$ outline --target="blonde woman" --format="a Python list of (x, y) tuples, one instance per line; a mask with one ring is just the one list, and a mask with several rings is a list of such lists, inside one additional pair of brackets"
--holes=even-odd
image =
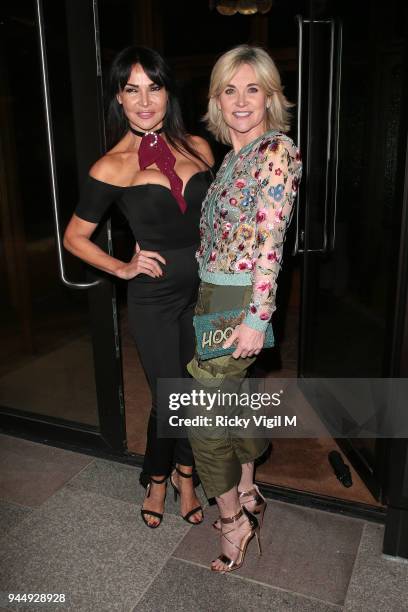
[[(188, 366), (189, 371), (199, 382), (212, 386), (243, 377), (263, 347), (266, 328), (275, 309), (277, 278), (282, 262), (283, 242), (293, 211), (293, 206), (301, 174), (300, 155), (292, 140), (284, 134), (289, 130), (289, 103), (284, 96), (279, 74), (273, 61), (263, 49), (241, 45), (224, 54), (216, 63), (211, 75), (208, 111), (205, 118), (209, 129), (219, 141), (232, 146), (203, 202), (201, 221), (201, 245), (197, 255), (201, 282), (196, 310), (197, 315), (242, 307), (246, 310), (243, 322), (236, 327), (224, 346), (236, 345), (233, 354), (200, 362), (197, 354)], [(235, 570), (242, 565), (248, 543), (256, 535), (259, 543), (259, 527), (266, 503), (254, 482), (254, 461), (263, 454), (269, 443), (263, 438), (239, 438), (226, 432), (224, 436), (211, 436), (201, 429), (199, 433), (190, 430), (189, 435), (201, 481), (208, 497), (215, 497), (219, 508), (220, 519), (213, 525), (221, 531), (221, 554), (211, 565), (214, 571), (225, 572)]]

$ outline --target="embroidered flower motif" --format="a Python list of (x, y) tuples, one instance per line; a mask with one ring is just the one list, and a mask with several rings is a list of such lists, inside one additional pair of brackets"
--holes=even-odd
[(275, 175), (281, 176), (280, 175), (282, 174), (282, 170), (279, 168), (278, 167), (275, 171)]
[(238, 245), (238, 249), (239, 251), (243, 251), (245, 247), (245, 245), (246, 244), (242, 243)]
[(237, 204), (237, 199), (235, 198), (230, 198), (229, 202), (231, 206), (236, 206)]
[(247, 188), (243, 188), (242, 191), (243, 194), (248, 197), (253, 197), (254, 193), (254, 190), (255, 189), (246, 187)]
[(239, 271), (248, 270), (252, 270), (252, 262), (249, 261), (244, 259), (240, 259), (242, 260), (237, 260), (237, 262), (235, 264), (235, 270)]
[(269, 139), (267, 140), (266, 140), (261, 144), (259, 148), (259, 152), (262, 153), (267, 149), (271, 142)]
[(265, 208), (261, 208), (263, 209), (258, 210), (256, 214), (256, 220), (259, 224), (260, 223), (265, 220), (267, 216), (267, 212)]
[(278, 202), (282, 200), (284, 193), (284, 186), (283, 184), (279, 184), (275, 186), (271, 186), (268, 191), (268, 193), (274, 200)]
[(266, 321), (270, 319), (270, 317), (269, 313), (265, 312), (262, 312), (260, 315), (260, 319), (264, 321)]
[(241, 206), (246, 207), (253, 203), (254, 201), (254, 193), (253, 189), (247, 188), (243, 189), (242, 188), (242, 193), (245, 197), (241, 202)]
[(243, 179), (238, 179), (235, 184), (235, 186), (239, 189), (241, 189), (245, 187), (246, 185), (246, 181)]
[(214, 251), (212, 251), (210, 255), (210, 261), (212, 262), (216, 260), (217, 253)]
[(265, 242), (269, 235), (269, 232), (265, 229), (259, 229), (258, 232), (257, 236), (258, 238), (258, 244), (262, 244)]
[(276, 251), (271, 251), (267, 253), (267, 260), (270, 261), (274, 261), (278, 262), (279, 260)]
[(256, 306), (252, 303), (251, 302), (249, 309), (251, 314), (256, 314), (257, 310)]
[(241, 214), (239, 218), (239, 221), (242, 222), (246, 221), (246, 214)]
[(267, 292), (269, 291), (271, 287), (271, 283), (268, 281), (263, 281), (265, 282), (258, 283), (256, 286), (257, 290), (261, 291), (262, 292)]
[(232, 224), (228, 222), (223, 225), (222, 239), (224, 240), (228, 238), (232, 225)]
[(275, 220), (278, 224), (283, 218), (283, 208), (282, 208), (275, 210)]
[(243, 223), (238, 229), (237, 233), (237, 237), (244, 240), (248, 240), (252, 238), (254, 233), (254, 229), (249, 224)]
[(221, 194), (221, 198), (224, 198), (227, 194), (227, 190), (225, 189), (224, 189)]

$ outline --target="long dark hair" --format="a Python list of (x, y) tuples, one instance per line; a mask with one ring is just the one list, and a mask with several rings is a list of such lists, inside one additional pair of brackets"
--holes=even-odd
[(109, 95), (109, 101), (107, 113), (107, 143), (109, 148), (115, 145), (125, 134), (129, 128), (128, 120), (121, 105), (117, 99), (117, 94), (121, 92), (127, 83), (134, 64), (140, 64), (144, 71), (153, 83), (164, 87), (168, 96), (167, 110), (163, 122), (163, 130), (169, 143), (177, 150), (182, 153), (188, 153), (208, 165), (207, 161), (189, 145), (178, 99), (176, 93), (175, 81), (170, 67), (158, 52), (147, 47), (139, 46), (129, 46), (118, 53), (114, 59), (110, 69), (108, 85)]

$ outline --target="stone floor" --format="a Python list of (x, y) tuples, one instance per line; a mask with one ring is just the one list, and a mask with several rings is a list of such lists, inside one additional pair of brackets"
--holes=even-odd
[[(150, 530), (142, 523), (139, 512), (144, 492), (138, 484), (138, 468), (0, 434), (0, 610), (51, 610), (147, 612), (176, 611), (287, 611), (402, 612), (408, 610), (408, 563), (386, 558), (381, 554), (383, 526), (369, 522), (270, 500), (262, 530), (263, 557), (258, 558), (255, 543), (250, 543), (244, 567), (229, 575), (214, 574), (208, 569), (209, 561), (218, 554), (218, 538), (210, 526), (217, 509), (207, 506), (205, 523), (198, 527), (191, 527), (178, 516), (178, 510), (169, 493), (163, 525), (157, 530)], [(49, 593), (65, 595), (65, 603), (8, 603), (7, 593)]]

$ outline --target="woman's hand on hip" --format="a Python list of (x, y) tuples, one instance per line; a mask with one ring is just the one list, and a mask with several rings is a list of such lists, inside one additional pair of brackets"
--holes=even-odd
[(227, 341), (223, 344), (223, 348), (228, 348), (234, 344), (236, 344), (236, 350), (232, 353), (232, 357), (236, 358), (243, 357), (251, 357), (259, 354), (263, 347), (264, 341), (265, 333), (254, 329), (243, 323), (240, 323), (233, 331)]
[(139, 245), (136, 243), (135, 253), (132, 258), (128, 263), (117, 269), (116, 275), (120, 278), (127, 280), (131, 279), (140, 274), (145, 274), (154, 278), (162, 277), (163, 273), (162, 269), (158, 262), (160, 262), (165, 265), (166, 261), (160, 254), (154, 251), (141, 250)]

